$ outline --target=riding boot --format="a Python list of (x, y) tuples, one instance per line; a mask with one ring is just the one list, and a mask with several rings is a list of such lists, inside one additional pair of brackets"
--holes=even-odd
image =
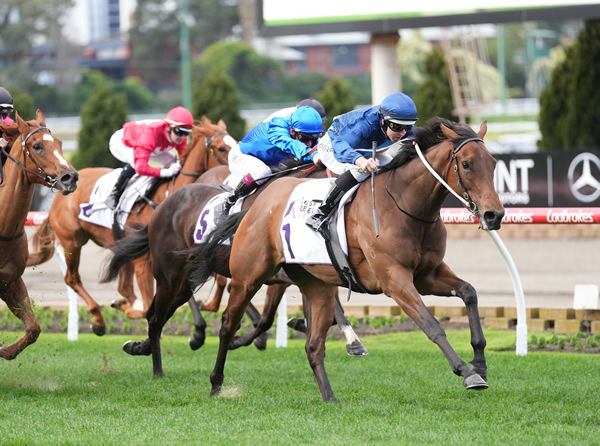
[(248, 183), (246, 177), (240, 181), (233, 191), (215, 211), (215, 215), (217, 220), (217, 224), (225, 217), (228, 215), (231, 208), (238, 200), (240, 198), (247, 195), (257, 188), (257, 184), (251, 179)]
[(351, 175), (350, 171), (346, 171), (339, 177), (336, 180), (327, 194), (319, 208), (307, 219), (306, 224), (314, 230), (325, 236), (323, 233), (323, 225), (336, 210), (339, 203), (344, 194), (354, 186), (357, 184), (357, 180)]
[(130, 178), (135, 174), (135, 170), (130, 164), (126, 164), (122, 169), (120, 174), (115, 184), (111, 193), (105, 202), (106, 206), (114, 210), (119, 202), (120, 198), (123, 193)]

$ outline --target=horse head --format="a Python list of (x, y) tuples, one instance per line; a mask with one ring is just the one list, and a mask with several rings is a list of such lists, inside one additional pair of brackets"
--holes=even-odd
[[(471, 136), (459, 135), (456, 131), (441, 123), (441, 131), (453, 145), (451, 157), (446, 173), (448, 182), (456, 193), (464, 197), (471, 211), (478, 217), (480, 224), (484, 229), (495, 230), (500, 228), (502, 219), (505, 213), (503, 205), (495, 189), (493, 180), (496, 161), (486, 148), (483, 139), (487, 130), (487, 123), (483, 122), (478, 133)], [(449, 180), (453, 176), (455, 177), (453, 181)]]
[(29, 182), (40, 184), (57, 189), (65, 195), (76, 190), (78, 181), (78, 173), (72, 165), (62, 156), (62, 142), (52, 134), (46, 126), (44, 114), (38, 109), (36, 113), (36, 120), (24, 121), (16, 111), (15, 115), (17, 127), (21, 137), (15, 140), (11, 152), (11, 158), (24, 172)]
[(201, 120), (193, 127), (192, 134), (192, 139), (188, 147), (184, 156), (184, 165), (187, 160), (196, 146), (200, 144), (204, 147), (205, 155), (201, 161), (203, 171), (221, 165), (228, 165), (228, 155), (231, 147), (238, 143), (228, 133), (226, 123), (221, 119), (215, 124), (204, 115)]

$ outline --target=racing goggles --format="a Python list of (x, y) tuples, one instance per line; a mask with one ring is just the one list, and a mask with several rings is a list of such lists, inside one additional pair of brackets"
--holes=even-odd
[(192, 129), (188, 127), (171, 126), (171, 128), (173, 132), (176, 136), (186, 136), (190, 133)]
[(296, 132), (296, 139), (306, 144), (307, 143), (311, 143), (311, 145), (314, 145), (319, 138), (324, 134), (322, 133), (310, 133)]
[(412, 127), (412, 125), (407, 125), (399, 124), (395, 122), (387, 120), (385, 120), (386, 123), (388, 128), (394, 132), (401, 132), (403, 131), (408, 132)]
[(0, 116), (5, 117), (9, 115), (13, 110), (13, 108), (11, 107), (0, 107)]

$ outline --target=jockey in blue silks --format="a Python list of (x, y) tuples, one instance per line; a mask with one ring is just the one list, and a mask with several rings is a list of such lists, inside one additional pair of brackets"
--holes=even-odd
[(309, 106), (300, 106), (291, 115), (284, 117), (275, 117), (254, 127), (240, 142), (237, 146), (231, 148), (228, 158), (230, 171), (242, 179), (225, 201), (222, 208), (216, 215), (227, 215), (229, 210), (238, 199), (250, 193), (259, 185), (267, 181), (272, 172), (273, 167), (279, 166), (291, 161), (319, 162), (317, 151), (312, 149), (323, 134), (323, 122), (319, 112)]
[[(339, 175), (316, 212), (309, 217), (306, 224), (316, 231), (320, 231), (323, 224), (335, 210), (343, 195), (355, 185), (365, 180), (374, 171), (391, 160), (395, 154), (387, 151), (390, 145), (408, 137), (414, 136), (413, 126), (417, 119), (417, 109), (412, 99), (404, 93), (399, 92), (387, 96), (381, 104), (352, 111), (336, 117), (328, 130), (318, 143), (318, 152), (321, 162), (333, 172)], [(377, 144), (377, 153), (375, 158), (367, 158), (372, 152), (373, 143)]]

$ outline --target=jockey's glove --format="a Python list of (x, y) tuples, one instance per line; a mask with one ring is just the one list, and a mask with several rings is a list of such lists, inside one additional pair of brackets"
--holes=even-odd
[(166, 168), (162, 168), (160, 171), (160, 177), (171, 177), (179, 173), (182, 167), (180, 162), (176, 161)]

